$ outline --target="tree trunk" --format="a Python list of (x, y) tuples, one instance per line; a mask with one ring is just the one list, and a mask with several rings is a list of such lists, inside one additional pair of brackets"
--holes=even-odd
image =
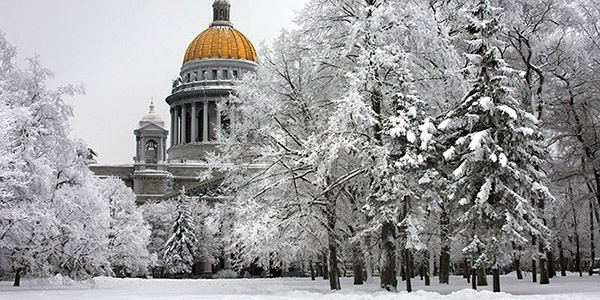
[[(532, 282), (536, 283), (537, 281), (537, 262), (535, 257), (532, 257)], [(532, 235), (532, 244), (534, 248), (537, 244), (537, 239), (535, 235)]]
[(470, 266), (469, 266), (467, 261), (465, 258), (465, 270), (468, 284), (469, 283), (471, 282), (471, 276), (472, 270)]
[(540, 237), (538, 244), (538, 248), (539, 254), (538, 253), (539, 260), (540, 284), (542, 285), (546, 284), (550, 284), (549, 283), (548, 271), (546, 267), (547, 263), (545, 253), (544, 254), (542, 240)]
[(441, 284), (449, 284), (450, 266), (450, 247), (447, 245), (443, 245), (442, 248), (440, 258), (439, 282)]
[(535, 258), (532, 258), (532, 282), (536, 283), (537, 281), (537, 262)]
[[(425, 281), (425, 286), (430, 286), (430, 279), (429, 270), (428, 266), (424, 266), (423, 269)], [(430, 260), (426, 261), (429, 262), (429, 261)]]
[(335, 237), (330, 236), (329, 247), (329, 278), (330, 286), (331, 290), (340, 290), (341, 288), (339, 277), (338, 263), (337, 254), (337, 246), (335, 240), (332, 241)]
[(363, 274), (363, 270), (364, 264), (362, 250), (360, 246), (360, 243), (356, 243), (354, 246), (354, 254), (353, 252), (354, 260), (353, 268), (354, 274), (354, 285), (361, 285), (364, 283)]
[(440, 261), (439, 280), (439, 284), (449, 284), (450, 262), (450, 249), (449, 226), (450, 221), (448, 215), (445, 210), (442, 210), (440, 218), (440, 225), (441, 229), (440, 233), (441, 245)]
[(412, 279), (411, 272), (412, 274), (411, 261), (411, 256), (409, 248), (404, 250), (405, 256), (405, 264), (406, 276), (405, 274), (406, 280), (406, 290), (408, 293), (412, 292), (412, 282), (411, 284)]
[(501, 291), (500, 286), (500, 273), (499, 269), (495, 268), (492, 270), (493, 276), (493, 292), (499, 292)]
[(571, 201), (571, 205), (572, 209), (574, 229), (576, 245), (576, 250), (575, 267), (577, 272), (579, 273), (580, 277), (582, 277), (581, 258), (580, 240), (578, 230), (578, 223), (577, 216), (574, 205), (573, 201)]
[(556, 275), (556, 270), (554, 260), (555, 260), (554, 257), (553, 251), (547, 251), (546, 254), (547, 257), (548, 273), (549, 278), (554, 278)]
[(559, 239), (558, 243), (559, 251), (559, 258), (561, 270), (561, 275), (562, 277), (566, 277), (566, 262), (563, 249), (561, 240)]
[(323, 265), (322, 269), (323, 275), (323, 280), (328, 280), (329, 278), (328, 264), (327, 255), (325, 251), (322, 256), (323, 260)]
[[(594, 208), (592, 200), (590, 199), (589, 203), (590, 217), (590, 258), (591, 264), (592, 264), (593, 264), (595, 256), (595, 249), (594, 228)], [(589, 272), (589, 276), (593, 276), (593, 270), (592, 265), (591, 266), (590, 264)]]
[[(364, 282), (368, 281), (369, 278), (372, 278), (372, 258), (370, 252), (371, 251), (365, 251), (365, 259), (364, 257), (365, 264), (366, 274), (363, 279)], [(365, 239), (365, 245), (366, 249), (370, 249), (371, 247), (370, 236), (366, 236)]]
[(17, 268), (16, 271), (15, 278), (13, 286), (16, 287), (20, 287), (21, 277), (22, 268)]
[(478, 287), (477, 280), (477, 269), (473, 268), (471, 270), (471, 285), (472, 289), (477, 290), (477, 285)]
[(513, 265), (516, 272), (517, 278), (518, 280), (522, 280), (523, 278), (522, 269), (521, 271), (520, 264), (520, 256), (516, 255), (515, 255), (513, 259)]
[(339, 277), (339, 272), (337, 252), (337, 244), (336, 235), (335, 231), (337, 218), (336, 209), (336, 198), (328, 192), (329, 195), (325, 197), (328, 198), (327, 213), (328, 240), (329, 248), (329, 281), (331, 290), (340, 290), (341, 288)]
[(315, 271), (314, 269), (312, 259), (309, 264), (310, 264), (310, 269), (311, 279), (312, 281), (316, 280), (316, 276)]
[(477, 269), (477, 285), (480, 286), (488, 286), (487, 279), (485, 271), (485, 268), (481, 267)]
[(389, 291), (397, 291), (396, 263), (395, 254), (395, 224), (392, 222), (385, 222), (382, 227), (382, 250), (381, 275), (380, 279), (381, 281), (380, 286), (385, 289)]

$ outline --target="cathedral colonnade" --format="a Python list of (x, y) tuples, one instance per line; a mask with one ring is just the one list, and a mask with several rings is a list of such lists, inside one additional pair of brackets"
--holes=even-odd
[(218, 130), (222, 129), (222, 125), (228, 126), (229, 121), (224, 119), (221, 113), (217, 108), (216, 101), (206, 99), (177, 104), (172, 106), (170, 110), (171, 118), (171, 146), (193, 143), (207, 143), (216, 141)]

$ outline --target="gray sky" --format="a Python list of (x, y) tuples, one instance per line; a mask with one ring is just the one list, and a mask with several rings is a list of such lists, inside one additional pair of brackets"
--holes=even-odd
[[(55, 77), (50, 86), (84, 83), (87, 95), (75, 97), (67, 101), (75, 107), (75, 118), (70, 122), (76, 136), (82, 138), (100, 154), (99, 164), (120, 164), (133, 163), (134, 141), (133, 131), (137, 123), (148, 110), (149, 101), (153, 96), (157, 111), (169, 125), (168, 106), (164, 100), (170, 93), (171, 80), (178, 75), (187, 46), (212, 20), (212, 0), (136, 0), (0, 0), (0, 31), (4, 32), (9, 42), (17, 47), (19, 61), (23, 62), (23, 58), (39, 55), (43, 65), (54, 72)], [(270, 43), (279, 33), (282, 27), (291, 27), (295, 12), (300, 10), (308, 0), (232, 0), (231, 19), (235, 27), (251, 39), (258, 49), (262, 43)]]

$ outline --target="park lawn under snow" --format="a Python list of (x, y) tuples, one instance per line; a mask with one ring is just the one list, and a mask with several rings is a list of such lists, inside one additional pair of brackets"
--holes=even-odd
[[(346, 300), (393, 299), (448, 299), (452, 300), (475, 299), (481, 300), (490, 299), (567, 299), (571, 300), (584, 299), (600, 299), (600, 276), (579, 278), (575, 275), (553, 278), (550, 285), (541, 286), (531, 282), (531, 278), (527, 277), (521, 281), (509, 275), (502, 277), (502, 288), (505, 293), (495, 294), (489, 291), (492, 286), (480, 287), (479, 293), (469, 289), (469, 285), (460, 277), (451, 277), (451, 285), (439, 285), (435, 277), (431, 286), (425, 287), (423, 281), (417, 280), (413, 281), (414, 292), (410, 294), (402, 291), (398, 293), (381, 292), (378, 287), (379, 279), (371, 280), (363, 286), (352, 286), (352, 278), (342, 278), (342, 291), (333, 292), (329, 290), (328, 281), (320, 279), (313, 281), (308, 278), (261, 279), (172, 280), (164, 279), (120, 279), (101, 277), (86, 283), (68, 282), (58, 277), (47, 280), (25, 280), (20, 288), (13, 288), (10, 282), (0, 282), (0, 299), (22, 300), (55, 299), (145, 299), (172, 299), (176, 300), (207, 299), (225, 299), (229, 300), (244, 299), (342, 299)], [(400, 281), (399, 287), (404, 288), (404, 282)]]

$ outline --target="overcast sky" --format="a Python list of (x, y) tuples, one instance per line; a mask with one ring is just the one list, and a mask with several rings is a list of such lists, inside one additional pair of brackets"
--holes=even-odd
[[(212, 20), (212, 0), (101, 0), (0, 0), (0, 29), (12, 45), (17, 47), (19, 61), (23, 62), (23, 58), (39, 55), (43, 65), (54, 71), (55, 79), (51, 81), (51, 86), (83, 83), (87, 94), (67, 100), (75, 107), (75, 118), (70, 121), (75, 135), (83, 139), (100, 154), (98, 161), (103, 164), (132, 164), (134, 152), (134, 140), (133, 131), (138, 122), (147, 111), (150, 100), (154, 96), (157, 111), (169, 125), (168, 105), (163, 101), (170, 94), (171, 80), (178, 75), (187, 46)], [(246, 35), (258, 49), (262, 43), (270, 43), (279, 33), (282, 27), (292, 28), (292, 19), (308, 0), (232, 0), (231, 20), (236, 28)]]

